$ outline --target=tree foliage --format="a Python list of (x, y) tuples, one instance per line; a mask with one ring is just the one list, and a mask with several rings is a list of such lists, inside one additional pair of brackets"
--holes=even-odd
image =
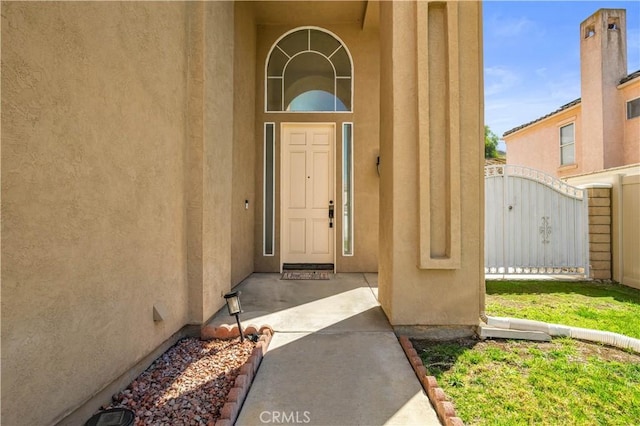
[(485, 158), (495, 158), (498, 156), (497, 147), (499, 139), (497, 135), (490, 130), (489, 126), (485, 125), (484, 128), (485, 150)]

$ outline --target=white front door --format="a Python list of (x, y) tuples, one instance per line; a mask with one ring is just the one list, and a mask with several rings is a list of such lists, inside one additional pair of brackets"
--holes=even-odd
[(334, 171), (334, 152), (335, 124), (297, 123), (283, 123), (281, 130), (282, 175), (281, 180), (281, 230), (282, 252), (281, 263), (334, 263), (334, 221), (329, 219), (329, 205), (335, 206)]

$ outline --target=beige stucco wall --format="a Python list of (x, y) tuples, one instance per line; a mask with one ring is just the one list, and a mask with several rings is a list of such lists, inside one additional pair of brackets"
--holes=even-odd
[(611, 251), (613, 280), (620, 282), (626, 285), (638, 287), (638, 264), (636, 254), (640, 252), (640, 238), (636, 237), (639, 231), (637, 218), (640, 214), (637, 203), (637, 193), (633, 193), (639, 189), (640, 163), (602, 171), (566, 178), (566, 183), (576, 186), (599, 184), (611, 184)]
[(637, 78), (625, 85), (621, 85), (619, 89), (619, 102), (623, 105), (624, 123), (624, 142), (623, 146), (624, 154), (624, 165), (640, 163), (640, 117), (636, 117), (631, 119), (626, 119), (626, 102), (640, 98), (640, 78)]
[[(187, 319), (184, 175), (185, 147), (185, 4), (156, 5), (145, 3), (14, 3), (2, 2), (2, 424), (47, 425), (90, 396), (178, 330)], [(167, 307), (166, 321), (153, 323), (152, 308), (157, 302)]]
[[(203, 100), (204, 108), (203, 133), (204, 164), (202, 190), (204, 195), (203, 202), (203, 295), (194, 299), (203, 301), (202, 319), (195, 318), (197, 324), (201, 324), (213, 316), (224, 304), (223, 294), (229, 291), (233, 261), (231, 254), (232, 241), (236, 236), (232, 234), (231, 217), (232, 196), (233, 192), (232, 180), (233, 166), (234, 110), (231, 106), (234, 102), (233, 82), (234, 76), (234, 64), (231, 59), (234, 54), (234, 9), (233, 2), (205, 2), (204, 9), (204, 90), (196, 99), (197, 103)], [(200, 6), (196, 3), (190, 7)]]
[[(257, 167), (255, 155), (255, 125), (256, 27), (252, 7), (248, 2), (236, 2), (235, 7), (234, 93), (234, 112), (233, 121), (234, 125), (233, 148), (233, 187), (231, 216), (232, 220), (231, 263), (231, 278), (233, 286), (254, 271), (254, 239), (255, 215), (261, 215), (261, 210), (256, 202), (255, 191), (255, 177), (262, 169)], [(249, 203), (248, 209), (244, 208), (246, 199)]]
[[(345, 44), (353, 57), (354, 94), (353, 113), (264, 113), (264, 67), (268, 52), (281, 35), (295, 28), (295, 26), (259, 25), (257, 29), (257, 50), (256, 73), (257, 78), (255, 139), (256, 143), (256, 187), (255, 270), (262, 272), (275, 272), (280, 270), (280, 142), (280, 124), (291, 122), (311, 122), (336, 123), (335, 177), (336, 189), (335, 235), (336, 265), (337, 272), (377, 272), (378, 252), (378, 190), (379, 178), (376, 171), (376, 162), (379, 146), (379, 95), (378, 90), (379, 78), (378, 33), (377, 28), (362, 30), (359, 25), (328, 25), (322, 22), (315, 22), (312, 15), (307, 25), (315, 25), (335, 33)], [(274, 122), (276, 130), (276, 207), (275, 256), (263, 256), (263, 155), (264, 122)], [(354, 170), (355, 197), (354, 202), (354, 256), (342, 256), (342, 210), (342, 174), (341, 170), (342, 152), (342, 126), (343, 122), (353, 122)]]
[[(191, 3), (99, 2), (2, 3), (2, 424), (45, 425), (59, 421), (131, 369), (172, 338), (188, 324), (201, 324), (224, 304), (221, 295), (230, 289), (232, 269), (246, 271), (252, 248), (232, 262), (232, 231), (238, 235), (242, 250), (252, 239), (253, 229), (244, 229), (245, 216), (232, 223), (232, 192), (234, 188), (251, 196), (252, 180), (232, 182), (233, 169), (251, 165), (252, 138), (234, 130), (234, 60), (234, 7), (232, 2)], [(234, 162), (233, 138), (249, 146), (249, 155)], [(251, 120), (252, 109), (238, 105), (238, 118)], [(153, 322), (154, 304), (165, 313), (163, 321)], [(251, 70), (237, 77), (251, 79)]]
[[(553, 116), (504, 137), (507, 148), (507, 164), (522, 165), (543, 171), (553, 176), (562, 177), (581, 173), (584, 168), (584, 160), (585, 156), (583, 140), (583, 122), (581, 114), (581, 105), (579, 104)], [(575, 164), (560, 166), (560, 127), (574, 122), (575, 150)]]
[(622, 255), (622, 273), (621, 282), (626, 285), (640, 289), (640, 223), (637, 218), (640, 217), (640, 174), (632, 176), (626, 176), (622, 178), (622, 196), (623, 200), (622, 215), (622, 230), (621, 241), (622, 247), (621, 251)]
[(233, 79), (234, 29), (234, 8), (231, 2), (186, 3), (189, 19), (186, 27), (188, 38), (186, 61), (188, 65), (186, 76), (188, 102), (185, 106), (187, 118), (186, 177), (185, 196), (187, 200), (187, 266), (189, 289), (189, 324), (201, 324), (211, 317), (224, 303), (222, 296), (229, 288), (231, 280), (232, 202), (233, 140)]
[[(355, 257), (340, 256), (341, 223), (335, 228), (338, 271), (376, 271), (379, 251), (386, 266), (381, 272), (380, 299), (393, 325), (475, 325), (483, 305), (483, 228), (481, 32), (479, 3), (452, 3), (456, 23), (449, 33), (452, 56), (460, 60), (451, 112), (458, 120), (446, 145), (460, 153), (458, 171), (441, 186), (462, 189), (446, 196), (461, 200), (457, 208), (418, 205), (421, 178), (415, 149), (421, 142), (416, 100), (415, 3), (384, 3), (387, 36), (381, 42), (375, 26), (362, 30), (360, 25), (327, 25), (311, 16), (305, 24), (322, 26), (338, 35), (350, 50), (354, 61), (354, 112), (349, 114), (264, 114), (263, 77), (266, 54), (275, 40), (292, 26), (254, 26), (249, 6), (230, 2), (120, 3), (110, 2), (2, 3), (2, 424), (54, 424), (132, 368), (188, 324), (202, 324), (224, 304), (222, 294), (251, 270), (278, 271), (278, 243), (274, 258), (262, 257), (261, 198), (263, 123), (301, 121), (354, 122), (355, 172)], [(418, 227), (430, 210), (438, 220), (459, 217), (447, 226), (458, 239), (452, 244), (462, 253), (451, 268), (417, 268), (423, 241)], [(380, 178), (375, 172), (381, 133), (384, 137)], [(153, 322), (153, 305), (165, 308), (164, 321)], [(378, 205), (386, 212), (379, 230), (386, 238), (378, 244)], [(336, 166), (336, 205), (340, 207), (341, 172)], [(340, 130), (335, 159), (341, 159)], [(380, 63), (387, 78), (379, 80)]]
[[(484, 220), (483, 216), (484, 194), (482, 141), (483, 129), (482, 49), (481, 4), (476, 2), (432, 3), (435, 16), (427, 16), (426, 5), (420, 6), (424, 17), (418, 13), (414, 2), (380, 2), (381, 69), (381, 122), (380, 248), (379, 301), (393, 326), (460, 326), (467, 334), (478, 323), (480, 313), (484, 308), (483, 239)], [(439, 27), (444, 26), (447, 48), (431, 49), (423, 64), (415, 41), (427, 36), (423, 26), (427, 20), (437, 26), (441, 39), (436, 37), (431, 43), (445, 42)], [(424, 220), (430, 221), (432, 231), (450, 236), (445, 252), (441, 254), (431, 235), (422, 233)], [(434, 182), (429, 191), (438, 194), (441, 188), (450, 188), (449, 199), (433, 196), (421, 199), (425, 178)], [(420, 102), (438, 104), (448, 110), (448, 117), (441, 117), (437, 108), (430, 108), (422, 118)], [(445, 178), (433, 174), (429, 166), (438, 162), (445, 163)], [(427, 73), (416, 73), (423, 66), (438, 69), (433, 80), (426, 81)], [(443, 81), (441, 73), (443, 61), (448, 64), (450, 78)], [(420, 125), (428, 122), (425, 133)]]

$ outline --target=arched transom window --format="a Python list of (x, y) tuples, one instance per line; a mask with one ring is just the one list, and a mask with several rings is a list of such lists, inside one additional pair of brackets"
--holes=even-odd
[(342, 42), (329, 32), (316, 28), (299, 28), (286, 34), (278, 40), (272, 48), (266, 62), (266, 111), (271, 112), (285, 111), (292, 112), (309, 112), (313, 111), (328, 112), (348, 112), (352, 110), (352, 63), (350, 54)]

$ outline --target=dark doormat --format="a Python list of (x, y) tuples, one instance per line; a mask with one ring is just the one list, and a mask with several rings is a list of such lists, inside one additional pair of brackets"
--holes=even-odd
[(334, 271), (334, 263), (283, 263), (283, 271)]
[(287, 270), (283, 272), (281, 279), (284, 280), (330, 280), (331, 278), (332, 271), (327, 271), (319, 270), (321, 271), (313, 270)]

